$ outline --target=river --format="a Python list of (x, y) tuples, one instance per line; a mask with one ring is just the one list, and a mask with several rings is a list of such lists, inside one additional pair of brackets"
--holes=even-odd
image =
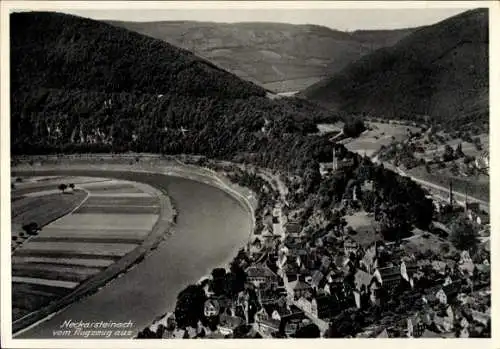
[(144, 174), (125, 172), (81, 171), (63, 170), (61, 171), (36, 171), (41, 175), (68, 175), (108, 177), (142, 182), (166, 190), (178, 212), (174, 233), (164, 241), (144, 260), (122, 276), (112, 281), (96, 293), (64, 309), (49, 319), (21, 333), (15, 338), (54, 338), (56, 332), (65, 321), (99, 322), (103, 321), (126, 322), (132, 321), (134, 334), (150, 324), (155, 317), (169, 310), (173, 310), (178, 292), (187, 285), (196, 281), (216, 267), (228, 262), (247, 241), (252, 222), (248, 210), (226, 192), (206, 184), (187, 179), (159, 174)]

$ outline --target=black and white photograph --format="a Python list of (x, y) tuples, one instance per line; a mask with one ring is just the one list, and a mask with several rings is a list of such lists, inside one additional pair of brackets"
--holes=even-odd
[(500, 8), (493, 2), (389, 2), (287, 2), (223, 2), (122, 2), (37, 2), (2, 2), (2, 323), (2, 348), (22, 339), (84, 342), (88, 340), (111, 340), (170, 339), (405, 339), (492, 339), (492, 265), (490, 233), (490, 99), (492, 17)]

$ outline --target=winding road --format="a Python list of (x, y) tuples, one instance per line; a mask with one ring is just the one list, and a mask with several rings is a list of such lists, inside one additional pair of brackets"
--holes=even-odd
[[(408, 177), (419, 184), (424, 188), (432, 192), (433, 196), (442, 200), (448, 200), (447, 193), (449, 192), (449, 188), (416, 177), (408, 174), (400, 168), (395, 166), (388, 162), (382, 162), (376, 156), (371, 159), (373, 163), (379, 164), (383, 164), (384, 168), (390, 169), (402, 176)], [(476, 202), (480, 204), (480, 208), (489, 214), (489, 202), (476, 198), (454, 190), (453, 193), (456, 203), (462, 206), (465, 206), (466, 196), (468, 202)]]

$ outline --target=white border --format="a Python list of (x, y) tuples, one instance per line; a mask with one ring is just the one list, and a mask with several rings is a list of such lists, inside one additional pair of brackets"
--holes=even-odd
[[(0, 207), (2, 211), (0, 223), (1, 269), (1, 347), (14, 348), (87, 348), (91, 347), (110, 348), (142, 348), (146, 345), (157, 348), (166, 347), (178, 347), (251, 348), (256, 345), (274, 348), (284, 347), (291, 348), (302, 348), (312, 346), (328, 348), (336, 347), (365, 348), (375, 343), (385, 348), (415, 347), (436, 348), (450, 347), (456, 349), (473, 347), (500, 348), (497, 338), (500, 327), (498, 316), (497, 298), (494, 291), (498, 289), (500, 277), (496, 271), (500, 271), (497, 265), (499, 251), (493, 247), (498, 245), (495, 233), (500, 222), (500, 207), (491, 199), (491, 219), (492, 233), (491, 237), (492, 283), (492, 339), (420, 339), (416, 340), (404, 339), (358, 339), (300, 340), (296, 339), (259, 341), (253, 340), (152, 340), (145, 341), (133, 340), (68, 340), (64, 339), (44, 340), (12, 339), (11, 329), (10, 250), (10, 233), (10, 219), (4, 219), (10, 215), (10, 158), (9, 105), (10, 101), (9, 70), (9, 11), (25, 9), (40, 10), (87, 9), (103, 10), (108, 9), (127, 9), (131, 10), (152, 9), (285, 9), (325, 9), (426, 8), (469, 8), (488, 7), (490, 11), (490, 116), (490, 131), (493, 136), (494, 130), (500, 130), (500, 109), (498, 105), (500, 74), (500, 49), (498, 39), (500, 32), (500, 2), (492, 1), (369, 1), (364, 2), (342, 1), (202, 1), (153, 1), (149, 2), (89, 1), (1, 1), (0, 31), (1, 35), (1, 85), (0, 152), (1, 170), (0, 175), (1, 187)], [(497, 167), (500, 139), (490, 136), (491, 179), (498, 178), (500, 169)], [(493, 179), (490, 184), (492, 198), (500, 197), (500, 187)]]

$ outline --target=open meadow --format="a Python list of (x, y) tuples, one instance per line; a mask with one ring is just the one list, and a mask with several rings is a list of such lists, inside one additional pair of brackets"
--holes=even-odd
[(489, 202), (490, 198), (490, 180), (488, 175), (481, 175), (465, 177), (459, 176), (453, 176), (448, 169), (440, 169), (433, 167), (431, 172), (427, 171), (424, 166), (419, 166), (409, 170), (407, 170), (407, 173), (417, 178), (448, 188), (451, 179), (453, 186), (453, 190), (462, 193), (466, 193), (472, 197)]
[(370, 128), (354, 139), (347, 139), (345, 145), (348, 150), (363, 155), (371, 156), (378, 152), (382, 146), (387, 146), (395, 141), (401, 141), (407, 138), (408, 130), (414, 132), (420, 129), (416, 127), (392, 123), (366, 122), (366, 125)]

